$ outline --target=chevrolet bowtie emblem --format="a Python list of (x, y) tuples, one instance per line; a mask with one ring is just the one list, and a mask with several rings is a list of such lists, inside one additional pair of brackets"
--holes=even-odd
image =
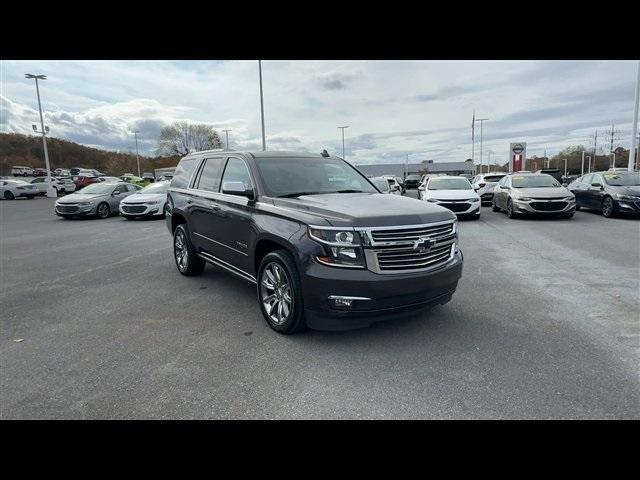
[(435, 242), (435, 241), (428, 237), (421, 237), (414, 241), (413, 248), (417, 250), (424, 251), (429, 251)]

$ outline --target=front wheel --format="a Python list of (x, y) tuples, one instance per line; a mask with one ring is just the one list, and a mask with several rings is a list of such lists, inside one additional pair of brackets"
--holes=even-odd
[(177, 267), (180, 273), (186, 276), (195, 276), (201, 274), (205, 267), (205, 261), (199, 257), (190, 241), (188, 233), (185, 225), (183, 224), (177, 226), (174, 232), (174, 256)]
[(289, 253), (284, 250), (277, 250), (266, 255), (261, 262), (258, 271), (258, 294), (261, 310), (265, 319), (271, 328), (279, 333), (286, 334), (291, 334), (306, 328), (301, 283), (295, 262)]
[(605, 198), (602, 202), (602, 207), (601, 209), (603, 216), (608, 218), (613, 217), (615, 212), (614, 208), (614, 204), (612, 198), (610, 197), (605, 197)]
[(100, 203), (97, 208), (96, 215), (99, 219), (104, 219), (110, 216), (110, 209), (108, 204), (104, 203)]
[(515, 213), (513, 210), (513, 206), (512, 201), (510, 198), (507, 203), (507, 207), (506, 211), (508, 218), (512, 219), (515, 218)]
[(10, 191), (5, 191), (4, 196), (5, 199), (8, 200), (14, 200), (15, 198), (14, 194)]

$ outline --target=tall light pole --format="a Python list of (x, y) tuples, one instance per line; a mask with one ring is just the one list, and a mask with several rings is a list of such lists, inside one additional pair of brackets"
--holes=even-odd
[(631, 147), (629, 154), (628, 167), (628, 171), (632, 173), (634, 166), (634, 162), (636, 157), (636, 153), (638, 146), (636, 141), (636, 137), (638, 130), (638, 114), (640, 99), (640, 62), (639, 60), (637, 70), (637, 76), (635, 92), (635, 99), (631, 138), (632, 136)]
[(490, 119), (487, 118), (481, 118), (475, 120), (480, 122), (480, 173), (482, 173), (483, 155), (483, 122)]
[(136, 150), (137, 168), (138, 172), (138, 176), (139, 178), (141, 174), (140, 170), (140, 166), (138, 148), (137, 133), (139, 133), (139, 131), (134, 131)]
[(36, 75), (28, 73), (24, 75), (26, 79), (34, 79), (35, 81), (38, 103), (41, 126), (41, 130), (43, 145), (48, 186), (47, 191), (47, 197), (57, 197), (57, 191), (53, 186), (51, 181), (50, 168), (46, 138), (46, 134), (48, 130), (48, 126), (45, 130), (39, 90), (38, 80), (46, 80), (46, 75)]
[(342, 158), (345, 159), (345, 137), (344, 130), (347, 128), (349, 128), (349, 126), (340, 126), (336, 128), (343, 130), (342, 131)]
[(222, 130), (225, 132), (226, 136), (226, 149), (228, 152), (229, 148), (229, 136), (228, 132), (233, 131), (230, 129), (225, 129), (227, 130)]
[(588, 173), (591, 173), (591, 162), (592, 156), (587, 156), (588, 160)]
[(259, 60), (259, 73), (260, 95), (261, 114), (262, 132), (262, 150), (266, 152), (265, 124), (264, 119), (264, 113), (263, 92), (262, 75), (261, 60)]
[(565, 157), (564, 162), (564, 174), (566, 178), (567, 175), (567, 160)]
[(584, 176), (584, 164), (585, 156), (585, 152), (583, 149), (582, 154), (581, 171), (581, 176)]

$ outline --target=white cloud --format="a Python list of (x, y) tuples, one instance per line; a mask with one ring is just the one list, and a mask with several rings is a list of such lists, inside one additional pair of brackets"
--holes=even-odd
[[(484, 152), (492, 151), (495, 158), (505, 157), (510, 140), (528, 141), (528, 153), (541, 155), (545, 147), (551, 154), (570, 144), (587, 143), (595, 128), (607, 129), (611, 122), (630, 133), (636, 62), (349, 61), (263, 61), (267, 148), (316, 151), (323, 148), (341, 155), (342, 148), (339, 125), (351, 125), (345, 132), (347, 158), (356, 162), (403, 161), (406, 153), (416, 153), (411, 159), (428, 158), (446, 161), (466, 159), (471, 153), (470, 128), (472, 110), (489, 119), (484, 125)], [(230, 128), (231, 145), (236, 148), (261, 148), (261, 135), (257, 61), (202, 62), (118, 61), (63, 61), (29, 62), (1, 61), (0, 66), (0, 129), (28, 133), (37, 118), (34, 85), (23, 77), (28, 70), (49, 75), (41, 89), (46, 120), (55, 136), (110, 149), (130, 149), (133, 145), (132, 129), (140, 130), (140, 147), (147, 154), (153, 153), (157, 134), (162, 126), (177, 119), (208, 123), (219, 130)], [(630, 138), (623, 137), (620, 144), (627, 147)]]

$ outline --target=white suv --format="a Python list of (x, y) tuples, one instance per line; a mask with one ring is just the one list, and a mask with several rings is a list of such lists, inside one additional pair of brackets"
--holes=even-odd
[(13, 168), (12, 166), (11, 174), (16, 177), (18, 176), (22, 176), (26, 177), (29, 176), (33, 176), (34, 172), (32, 168), (24, 166), (14, 166)]

